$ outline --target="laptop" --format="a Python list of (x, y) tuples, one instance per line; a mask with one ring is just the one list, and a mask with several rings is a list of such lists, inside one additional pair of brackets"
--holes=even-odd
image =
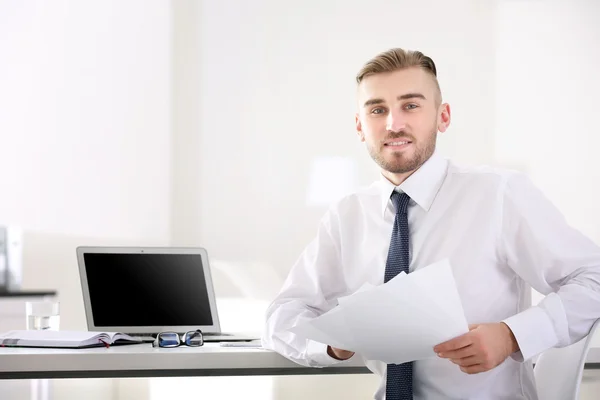
[(205, 341), (247, 341), (259, 339), (259, 335), (249, 335), (221, 332), (207, 251), (202, 248), (114, 247), (77, 247), (77, 257), (87, 323), (88, 331), (122, 332), (146, 341), (153, 341), (158, 332), (171, 331), (181, 333), (198, 329), (202, 330)]

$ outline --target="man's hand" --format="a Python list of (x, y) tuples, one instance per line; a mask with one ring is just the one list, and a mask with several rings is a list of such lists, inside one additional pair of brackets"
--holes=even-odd
[(440, 358), (446, 358), (460, 366), (461, 371), (470, 374), (474, 374), (491, 370), (500, 364), (509, 356), (513, 353), (519, 350), (515, 337), (509, 327), (504, 323), (491, 323), (483, 324), (469, 325), (470, 332), (458, 337), (438, 345), (433, 348)]
[(327, 350), (328, 355), (338, 360), (346, 360), (352, 357), (355, 353), (351, 351), (344, 350), (332, 347), (333, 346), (329, 346), (328, 345)]

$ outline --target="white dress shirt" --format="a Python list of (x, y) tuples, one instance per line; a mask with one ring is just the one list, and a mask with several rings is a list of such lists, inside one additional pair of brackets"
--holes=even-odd
[[(435, 154), (397, 188), (385, 178), (335, 203), (323, 217), (316, 237), (307, 247), (293, 267), (281, 291), (268, 309), (263, 345), (300, 364), (321, 367), (341, 363), (327, 355), (325, 344), (299, 338), (286, 330), (301, 321), (321, 315), (337, 305), (337, 298), (354, 293), (365, 283), (382, 285), (395, 213), (390, 197), (393, 190), (403, 191), (411, 197), (408, 212), (410, 236), (410, 272), (445, 258), (449, 259), (468, 323), (506, 322), (514, 334), (521, 349), (494, 369), (474, 375), (465, 374), (449, 360), (437, 358), (415, 361), (413, 383), (414, 399), (537, 399), (531, 361), (532, 357), (552, 347), (562, 347), (578, 341), (588, 333), (594, 321), (600, 317), (600, 248), (566, 223), (564, 217), (524, 174), (487, 167), (460, 167)], [(367, 367), (383, 378), (374, 398), (385, 399), (386, 365), (381, 361), (365, 360)], [(531, 307), (530, 286), (547, 296), (539, 305)]]

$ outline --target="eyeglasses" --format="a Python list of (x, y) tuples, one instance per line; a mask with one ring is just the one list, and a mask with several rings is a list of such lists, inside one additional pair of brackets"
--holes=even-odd
[(204, 344), (202, 330), (197, 330), (195, 331), (189, 331), (181, 335), (175, 332), (160, 332), (152, 344), (153, 347), (171, 348), (176, 347), (183, 345), (194, 347), (198, 347)]

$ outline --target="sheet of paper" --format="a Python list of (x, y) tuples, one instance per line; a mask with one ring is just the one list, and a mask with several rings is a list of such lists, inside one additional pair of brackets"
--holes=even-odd
[(355, 294), (345, 299), (332, 311), (294, 328), (298, 335), (319, 341), (330, 340), (327, 344), (349, 350), (355, 351), (367, 359), (379, 360), (389, 363), (399, 363), (434, 357), (433, 346), (469, 331), (449, 262), (443, 260), (409, 274), (400, 274), (385, 284)]
[[(367, 299), (375, 292), (381, 290), (385, 285), (376, 286), (369, 283), (365, 283), (361, 288), (354, 293), (350, 295), (338, 298), (338, 304), (345, 306), (357, 301), (364, 301), (360, 299), (367, 298)], [(406, 276), (406, 272), (402, 272), (392, 279), (396, 280), (400, 279), (405, 276)]]
[[(360, 298), (360, 296), (356, 296), (360, 293), (376, 288), (377, 286), (374, 285), (368, 282), (367, 282), (361, 286), (358, 290), (350, 295), (346, 296), (339, 297), (337, 300), (339, 305), (340, 305), (346, 302), (351, 299), (356, 299), (357, 297)], [(400, 273), (405, 275), (405, 273), (404, 272)]]
[(439, 293), (433, 299), (437, 304), (440, 314), (446, 316), (447, 321), (456, 321), (457, 325), (453, 329), (448, 329), (447, 333), (447, 337), (442, 337), (443, 341), (449, 340), (464, 333), (468, 332), (468, 326), (459, 293), (458, 292), (449, 262), (444, 260), (429, 266), (434, 268), (426, 268), (416, 271), (420, 276), (415, 280), (415, 284), (421, 287), (422, 290), (428, 293)]

